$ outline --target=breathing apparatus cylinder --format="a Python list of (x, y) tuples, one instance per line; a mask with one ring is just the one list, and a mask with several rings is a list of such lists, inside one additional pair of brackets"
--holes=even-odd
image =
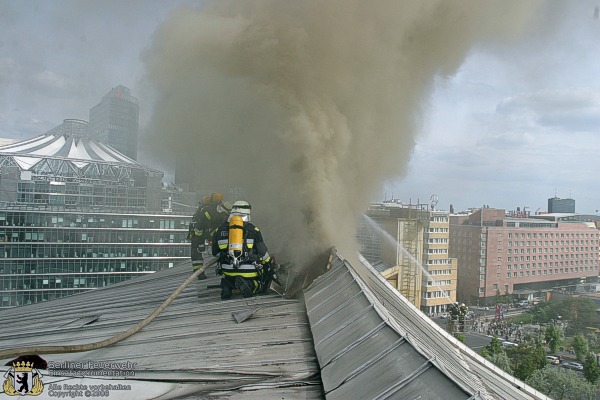
[(229, 223), (228, 252), (232, 259), (234, 267), (238, 266), (240, 262), (240, 259), (243, 254), (243, 231), (244, 233), (243, 224), (244, 226), (243, 218), (240, 216), (234, 215), (236, 216), (231, 216)]

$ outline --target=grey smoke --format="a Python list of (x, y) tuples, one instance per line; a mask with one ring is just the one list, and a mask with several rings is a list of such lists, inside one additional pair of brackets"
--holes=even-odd
[(178, 167), (190, 171), (198, 181), (210, 184), (243, 185), (254, 210), (254, 222), (263, 229), (268, 245), (282, 249), (292, 261), (301, 262), (321, 250), (335, 244), (348, 257), (356, 250), (354, 238), (356, 220), (386, 180), (403, 175), (413, 149), (423, 106), (436, 76), (452, 75), (474, 46), (514, 39), (535, 12), (535, 2), (479, 1), (448, 1), (274, 0), (215, 0), (196, 8), (182, 8), (173, 13), (155, 34), (152, 46), (144, 54), (146, 77), (158, 98), (149, 126), (150, 150), (161, 157), (177, 159)]

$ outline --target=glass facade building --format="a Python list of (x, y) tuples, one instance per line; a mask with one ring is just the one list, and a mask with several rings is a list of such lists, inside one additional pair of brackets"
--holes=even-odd
[(78, 120), (65, 120), (63, 124), (38, 137), (0, 147), (0, 307), (5, 308), (45, 301), (112, 284), (137, 276), (172, 267), (190, 257), (190, 246), (187, 240), (188, 225), (196, 203), (194, 195), (172, 188), (164, 188), (162, 183), (163, 173), (143, 165), (93, 138), (87, 122)]
[(177, 263), (189, 259), (189, 244), (186, 239), (189, 216), (156, 214), (108, 213), (96, 213), (37, 210), (15, 207), (4, 207), (0, 212), (0, 299), (2, 308), (35, 303), (117, 283), (137, 276), (172, 267)]
[(575, 213), (575, 199), (562, 199), (555, 197), (548, 199), (548, 213)]
[(139, 126), (139, 107), (138, 100), (132, 96), (129, 88), (119, 85), (107, 93), (98, 104), (91, 108), (89, 114), (91, 129), (97, 139), (123, 154), (134, 160), (137, 160), (137, 149)]

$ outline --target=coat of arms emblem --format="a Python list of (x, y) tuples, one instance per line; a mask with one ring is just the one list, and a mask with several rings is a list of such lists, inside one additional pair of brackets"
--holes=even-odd
[(4, 376), (5, 379), (3, 387), (5, 394), (12, 396), (21, 395), (31, 395), (36, 396), (42, 393), (44, 387), (42, 380), (41, 382), (42, 375), (38, 370), (34, 368), (34, 363), (27, 361), (16, 361)]

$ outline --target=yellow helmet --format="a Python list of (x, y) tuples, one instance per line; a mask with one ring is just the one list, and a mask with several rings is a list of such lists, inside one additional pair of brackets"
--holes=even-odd
[(218, 204), (223, 202), (224, 198), (223, 194), (220, 192), (216, 192), (209, 195), (207, 195), (203, 197), (201, 203), (202, 205), (213, 204)]
[(212, 193), (210, 197), (210, 202), (213, 204), (217, 204), (223, 202), (224, 198), (223, 194), (220, 192), (214, 192), (216, 193)]

